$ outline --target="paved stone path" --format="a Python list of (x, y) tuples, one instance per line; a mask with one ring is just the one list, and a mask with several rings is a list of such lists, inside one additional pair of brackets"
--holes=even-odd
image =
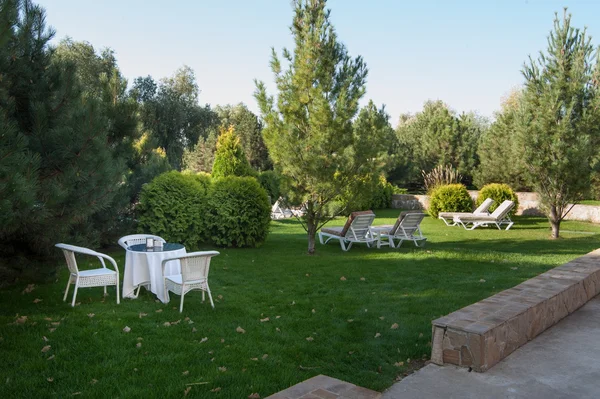
[(319, 375), (314, 377), (293, 386), (285, 390), (268, 397), (267, 399), (380, 399), (381, 393), (364, 388), (330, 377), (323, 375)]
[(394, 385), (382, 395), (380, 399), (461, 398), (467, 399), (492, 398), (554, 399), (562, 398), (595, 399), (600, 398), (600, 297), (596, 297), (581, 308), (516, 351), (485, 373), (468, 372), (468, 369), (451, 366), (442, 367), (431, 364), (425, 367)]

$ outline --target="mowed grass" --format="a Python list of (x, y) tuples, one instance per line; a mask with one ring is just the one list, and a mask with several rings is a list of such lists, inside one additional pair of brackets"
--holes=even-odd
[[(213, 259), (209, 281), (217, 307), (213, 311), (198, 291), (187, 295), (183, 315), (178, 312), (179, 296), (171, 295), (172, 302), (166, 305), (156, 301), (154, 296), (143, 289), (139, 299), (124, 299), (117, 307), (114, 287), (104, 299), (100, 288), (80, 289), (75, 309), (61, 299), (68, 275), (64, 264), (57, 280), (24, 293), (25, 285), (1, 291), (0, 340), (0, 397), (80, 397), (143, 398), (184, 397), (209, 398), (245, 398), (256, 392), (263, 398), (320, 373), (379, 391), (389, 387), (416, 360), (430, 356), (431, 320), (489, 296), (597, 248), (600, 228), (586, 223), (564, 222), (563, 240), (550, 241), (548, 223), (542, 218), (517, 218), (512, 231), (485, 229), (466, 231), (426, 217), (421, 227), (429, 239), (425, 248), (416, 248), (409, 241), (399, 249), (373, 249), (359, 244), (346, 253), (335, 243), (317, 246), (317, 254), (309, 258), (306, 254), (306, 235), (296, 220), (274, 222), (267, 242), (260, 249), (221, 249), (221, 255)], [(377, 211), (377, 223), (392, 223), (399, 211)], [(124, 255), (122, 249), (113, 252), (123, 273)], [(24, 323), (15, 322), (22, 316), (28, 316)], [(343, 218), (331, 223), (344, 224)], [(240, 326), (246, 333), (235, 332)]]

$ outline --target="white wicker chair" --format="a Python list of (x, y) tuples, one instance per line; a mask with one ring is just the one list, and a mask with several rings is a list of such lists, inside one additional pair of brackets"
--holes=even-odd
[[(162, 242), (163, 244), (167, 242), (161, 237), (156, 235), (146, 234), (136, 234), (132, 235), (129, 235), (122, 237), (118, 240), (118, 244), (126, 250), (129, 247), (133, 245), (145, 244), (147, 238), (152, 238), (156, 241)], [(146, 281), (139, 284), (133, 298), (138, 298), (141, 287), (151, 283), (150, 281)]]
[[(117, 264), (115, 260), (109, 256), (83, 247), (59, 243), (55, 245), (63, 251), (70, 274), (63, 300), (66, 300), (71, 283), (75, 284), (72, 302), (72, 307), (75, 306), (77, 291), (79, 287), (104, 287), (104, 293), (107, 293), (106, 287), (109, 285), (116, 285), (117, 304), (120, 304), (119, 289), (119, 272)], [(87, 270), (79, 270), (77, 265), (75, 253), (97, 257), (102, 265), (103, 268)], [(107, 268), (104, 261), (106, 258), (114, 267), (114, 271)]]
[(190, 253), (180, 257), (166, 259), (162, 261), (163, 275), (164, 271), (165, 263), (174, 260), (180, 260), (181, 266), (181, 274), (168, 276), (164, 276), (165, 293), (169, 301), (169, 291), (181, 296), (180, 307), (180, 314), (183, 308), (185, 294), (192, 290), (202, 290), (202, 301), (205, 301), (205, 292), (207, 293), (212, 307), (214, 310), (214, 304), (208, 283), (208, 277), (211, 258), (220, 254), (218, 251), (202, 251)]
[(123, 237), (118, 240), (118, 244), (125, 249), (132, 245), (145, 244), (146, 242), (146, 238), (152, 238), (156, 241), (160, 241), (160, 242), (164, 243), (166, 242), (162, 237), (154, 235), (148, 234), (135, 234), (133, 235), (128, 235)]

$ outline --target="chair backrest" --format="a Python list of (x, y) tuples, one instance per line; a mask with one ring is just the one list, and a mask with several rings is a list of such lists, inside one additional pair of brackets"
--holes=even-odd
[(511, 210), (514, 206), (515, 205), (513, 201), (509, 200), (505, 200), (503, 203), (498, 206), (498, 207), (490, 216), (496, 218), (494, 219), (500, 220), (504, 218)]
[(395, 223), (390, 231), (390, 234), (395, 234), (395, 233), (399, 226), (402, 221), (407, 214), (413, 213), (413, 211), (401, 211)]
[(353, 217), (350, 225), (344, 236), (344, 237), (354, 239), (360, 239), (364, 238), (368, 236), (370, 232), (370, 228), (374, 219), (375, 219), (375, 214), (371, 211), (366, 212), (362, 212), (358, 214)]
[(340, 233), (340, 236), (345, 237), (349, 231), (351, 226), (356, 218), (361, 215), (372, 215), (374, 220), (375, 214), (370, 210), (367, 211), (360, 211), (352, 212), (349, 216), (347, 220)]
[(480, 206), (473, 211), (474, 214), (478, 214), (487, 213), (491, 205), (495, 202), (494, 200), (490, 198), (487, 198), (479, 205)]
[[(62, 250), (66, 260), (67, 266), (70, 272), (76, 275), (78, 274), (78, 269), (76, 260), (75, 256), (75, 252), (79, 249), (86, 249), (84, 248), (66, 244), (59, 243), (59, 244), (54, 245)], [(92, 252), (94, 251), (89, 251)]]
[(162, 237), (154, 235), (148, 234), (135, 234), (133, 235), (129, 235), (122, 237), (118, 240), (118, 244), (125, 249), (133, 245), (144, 244), (146, 243), (146, 238), (152, 238), (157, 241), (164, 243), (166, 242)]
[(199, 252), (190, 253), (178, 259), (180, 259), (182, 277), (182, 282), (208, 279), (211, 258), (220, 254), (218, 251), (201, 251)]
[(421, 212), (415, 212), (411, 213), (406, 213), (395, 231), (391, 231), (390, 234), (397, 235), (395, 234), (406, 235), (412, 235), (416, 231), (420, 229), (420, 224), (426, 215)]

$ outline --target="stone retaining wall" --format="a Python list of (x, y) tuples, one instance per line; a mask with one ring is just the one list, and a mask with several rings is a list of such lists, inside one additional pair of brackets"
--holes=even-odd
[(431, 361), (439, 365), (448, 364), (471, 368), (476, 371), (482, 372), (487, 370), (514, 351), (580, 307), (600, 293), (600, 249), (599, 249), (531, 279), (519, 285), (433, 321)]
[[(399, 209), (427, 209), (429, 205), (429, 197), (426, 195), (400, 194), (394, 194), (392, 197), (392, 208)], [(519, 202), (519, 206), (517, 211), (517, 215), (529, 215), (544, 216), (543, 212), (540, 209), (538, 197), (537, 193), (525, 192), (516, 192)], [(570, 220), (585, 221), (595, 223), (600, 223), (600, 206), (584, 205), (575, 205), (564, 220)], [(479, 191), (470, 190), (469, 193), (475, 202), (478, 195)]]

